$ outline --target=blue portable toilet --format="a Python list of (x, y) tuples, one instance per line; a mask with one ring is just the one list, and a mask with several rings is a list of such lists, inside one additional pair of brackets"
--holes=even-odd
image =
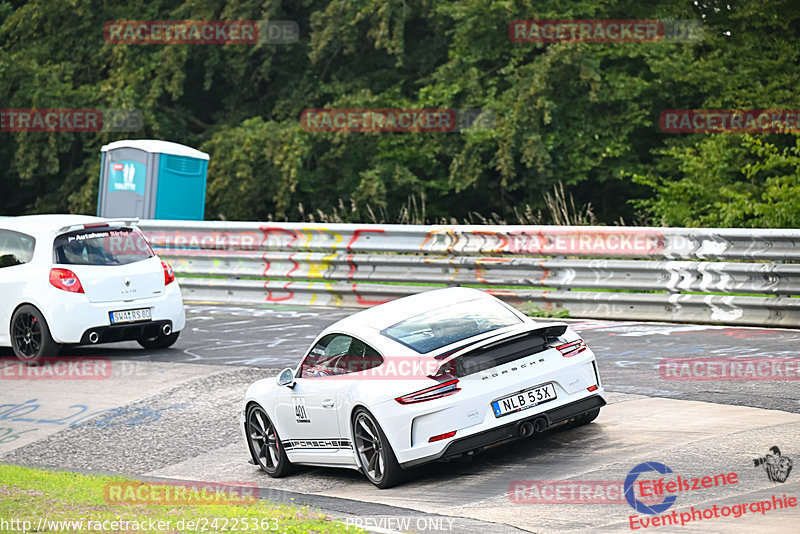
[(122, 140), (103, 146), (101, 150), (102, 156), (97, 215), (103, 217), (137, 217), (145, 219), (203, 220), (204, 214), (207, 172), (209, 155), (187, 146), (160, 140)]

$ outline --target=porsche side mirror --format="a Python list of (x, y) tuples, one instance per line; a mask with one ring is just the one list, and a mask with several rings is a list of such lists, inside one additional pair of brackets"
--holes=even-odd
[(293, 389), (295, 385), (294, 374), (294, 370), (290, 368), (286, 368), (280, 372), (277, 378), (277, 384), (280, 386), (284, 386)]

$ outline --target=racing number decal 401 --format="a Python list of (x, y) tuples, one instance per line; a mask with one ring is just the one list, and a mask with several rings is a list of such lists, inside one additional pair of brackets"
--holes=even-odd
[(300, 423), (309, 423), (311, 422), (308, 416), (304, 398), (293, 398), (293, 402), (296, 421)]

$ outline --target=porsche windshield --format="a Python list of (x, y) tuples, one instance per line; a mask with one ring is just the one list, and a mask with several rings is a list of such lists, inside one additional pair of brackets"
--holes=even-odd
[(501, 303), (479, 299), (421, 313), (385, 329), (380, 333), (407, 346), (420, 353), (425, 354), (459, 341), (497, 329), (521, 323), (521, 319)]

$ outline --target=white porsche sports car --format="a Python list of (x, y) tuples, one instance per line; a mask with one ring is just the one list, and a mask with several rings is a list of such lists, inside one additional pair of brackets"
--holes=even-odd
[(276, 379), (262, 379), (251, 385), (246, 392), (240, 421), (252, 462), (274, 478), (288, 474), (294, 464), (360, 469), (378, 488), (389, 488), (403, 480), (405, 469), (437, 460), (472, 454), (487, 447), (516, 438), (529, 437), (555, 426), (577, 426), (594, 420), (606, 403), (594, 355), (577, 333), (560, 322), (536, 322), (491, 295), (469, 288), (447, 288), (417, 294), (361, 311), (328, 327), (318, 336), (296, 369), (285, 368)]
[(112, 220), (80, 215), (33, 215), (0, 219), (0, 346), (10, 346), (19, 359), (28, 360), (57, 355), (61, 344), (92, 344), (136, 339), (144, 348), (166, 348), (174, 343), (186, 323), (181, 294), (171, 267), (156, 256), (139, 230), (134, 226), (135, 220)]

